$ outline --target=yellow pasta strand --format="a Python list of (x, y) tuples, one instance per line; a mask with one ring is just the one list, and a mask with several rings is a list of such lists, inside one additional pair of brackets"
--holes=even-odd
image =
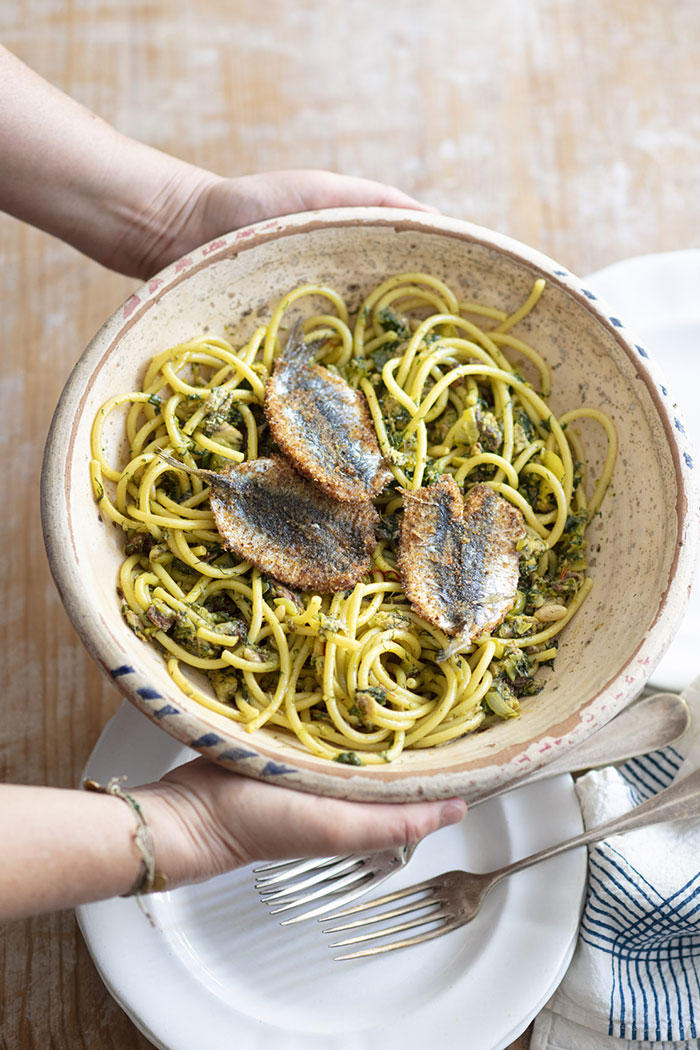
[[(309, 283), (291, 290), (239, 348), (223, 337), (206, 334), (157, 353), (146, 369), (142, 388), (113, 397), (97, 413), (91, 433), (90, 480), (99, 512), (122, 528), (127, 541), (118, 584), (125, 618), (139, 636), (161, 647), (174, 686), (196, 702), (254, 732), (267, 725), (288, 733), (318, 759), (377, 766), (396, 759), (404, 749), (446, 745), (498, 718), (518, 716), (517, 680), (536, 689), (538, 669), (556, 658), (558, 636), (576, 614), (594, 584), (585, 574), (584, 529), (599, 510), (614, 470), (618, 442), (613, 422), (599, 409), (578, 406), (556, 418), (549, 409), (550, 369), (540, 352), (512, 332), (545, 295), (545, 282), (538, 278), (523, 305), (509, 313), (458, 294), (436, 275), (408, 271), (384, 280), (368, 294), (353, 322), (342, 296), (330, 286)], [(370, 572), (346, 592), (333, 595), (291, 592), (224, 548), (209, 507), (207, 480), (173, 468), (160, 457), (162, 451), (189, 467), (219, 470), (258, 458), (268, 436), (261, 427), (265, 384), (295, 312), (303, 313), (305, 338), (320, 343), (317, 358), (364, 394), (381, 451), (395, 480), (375, 501), (386, 531), (376, 547)], [(448, 473), (466, 493), (475, 482), (485, 482), (521, 511), (527, 528), (521, 556), (521, 583), (510, 612), (499, 626), (446, 661), (438, 657), (451, 639), (412, 608), (403, 591), (397, 563), (397, 535), (404, 493), (431, 483)], [(584, 441), (574, 424), (587, 420), (603, 429), (608, 447), (589, 499)], [(106, 460), (105, 425), (116, 410), (122, 411), (130, 452), (116, 465)], [(522, 357), (538, 377), (538, 391), (516, 371)], [(324, 312), (309, 312), (322, 299)]]

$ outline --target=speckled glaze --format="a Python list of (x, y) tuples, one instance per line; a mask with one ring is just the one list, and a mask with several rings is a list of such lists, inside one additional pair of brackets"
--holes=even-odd
[[(414, 212), (382, 209), (339, 209), (287, 217), (234, 232), (196, 250), (152, 279), (117, 310), (88, 346), (66, 384), (47, 439), (42, 484), (42, 508), (45, 540), (54, 577), (71, 620), (94, 658), (141, 711), (175, 738), (235, 771), (317, 793), (357, 799), (403, 800), (461, 795), (473, 800), (538, 768), (592, 734), (639, 693), (678, 628), (687, 598), (698, 535), (698, 516), (692, 454), (685, 433), (646, 349), (634, 342), (621, 320), (564, 268), (516, 241), (461, 221)], [(583, 403), (600, 407), (614, 418), (621, 448), (612, 486), (588, 536), (593, 591), (562, 636), (555, 672), (541, 695), (523, 701), (521, 716), (437, 749), (408, 752), (387, 767), (362, 769), (316, 759), (283, 733), (265, 729), (252, 734), (189, 699), (172, 683), (158, 649), (138, 641), (123, 621), (115, 588), (122, 547), (122, 530), (99, 517), (89, 483), (89, 433), (96, 411), (107, 398), (138, 385), (146, 362), (158, 350), (203, 332), (221, 334), (231, 325), (244, 341), (286, 291), (307, 280), (327, 283), (344, 293), (351, 305), (385, 277), (406, 270), (427, 270), (446, 280), (463, 297), (512, 310), (526, 298), (535, 277), (545, 276), (548, 288), (538, 306), (515, 331), (542, 351), (553, 369), (552, 407), (557, 414)], [(594, 474), (604, 451), (600, 433), (584, 424), (583, 435)], [(114, 462), (122, 440), (117, 419), (104, 437)]]

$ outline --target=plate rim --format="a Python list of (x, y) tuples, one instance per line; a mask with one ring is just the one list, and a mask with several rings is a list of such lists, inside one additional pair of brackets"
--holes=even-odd
[[(140, 1031), (161, 1050), (198, 1050), (206, 1034), (206, 1045), (223, 1035), (221, 1017), (225, 1017), (229, 1034), (235, 1030), (239, 1050), (272, 1050), (274, 1033), (274, 1050), (295, 1050), (302, 1044), (310, 1050), (324, 1050), (328, 1036), (265, 1025), (238, 1010), (208, 990), (198, 979), (188, 979), (189, 971), (182, 957), (169, 947), (167, 937), (149, 927), (135, 900), (116, 899), (81, 906), (76, 909), (77, 921), (91, 957), (106, 988)], [(532, 999), (517, 1008), (520, 1016), (513, 1020), (511, 1010), (485, 1011), (489, 1050), (503, 1050), (526, 1028), (562, 980), (575, 949), (587, 880), (587, 852), (580, 848), (554, 860), (567, 863), (567, 877), (557, 881), (567, 922), (551, 925), (532, 951), (546, 951), (543, 964), (549, 979), (541, 981)], [(157, 734), (161, 755), (171, 753), (171, 760), (179, 757), (183, 746), (147, 723), (126, 700), (106, 725), (85, 767), (87, 775), (103, 777), (134, 755), (133, 729), (147, 749), (149, 734)], [(463, 995), (458, 974), (451, 987), (410, 1014), (411, 1025), (379, 1024), (336, 1036), (338, 1050), (411, 1050), (410, 1034), (417, 1017), (434, 1007), (437, 998)], [(550, 817), (553, 812), (566, 828), (561, 838), (578, 833), (583, 825), (572, 778), (566, 774), (530, 786), (548, 795)], [(526, 801), (527, 786), (498, 798), (492, 804), (502, 806), (507, 820), (509, 804), (518, 811)], [(447, 1030), (453, 1035), (441, 1044), (448, 1050), (463, 1045), (463, 1018), (451, 1011), (454, 1021)], [(137, 938), (129, 954), (112, 947), (111, 937), (130, 937), (133, 930)], [(537, 887), (537, 867), (518, 874)], [(202, 1033), (202, 1019), (205, 1015), (215, 1027), (210, 1034)], [(521, 847), (528, 828), (517, 827)], [(503, 936), (506, 923), (499, 923), (495, 937)], [(520, 940), (526, 935), (525, 918), (521, 918)], [(473, 970), (461, 975), (462, 980), (473, 981)], [(530, 973), (537, 972), (530, 955)], [(288, 1037), (281, 1043), (280, 1032), (286, 1032)], [(509, 946), (504, 938), (501, 953)], [(151, 980), (157, 967), (158, 981)], [(537, 828), (537, 812), (531, 828)]]
[[(628, 280), (628, 274), (650, 272), (658, 268), (669, 276), (677, 277), (679, 273), (684, 275), (692, 269), (700, 276), (700, 248), (689, 248), (663, 252), (645, 253), (621, 259), (591, 272), (582, 279), (593, 286), (597, 293), (596, 285), (618, 280), (620, 275), (624, 275), (624, 281)], [(692, 296), (683, 296), (684, 311), (689, 311), (687, 315), (700, 322), (700, 299)], [(659, 305), (665, 307), (668, 302), (668, 296), (659, 296)], [(674, 282), (671, 286), (672, 293), (680, 296), (678, 287)], [(607, 290), (603, 290), (600, 297), (605, 302), (607, 298)], [(645, 295), (644, 307), (648, 306), (648, 299)], [(629, 327), (633, 332), (636, 326), (632, 324)], [(652, 346), (651, 351), (655, 357), (656, 352)], [(625, 304), (624, 310), (625, 314), (629, 306)]]

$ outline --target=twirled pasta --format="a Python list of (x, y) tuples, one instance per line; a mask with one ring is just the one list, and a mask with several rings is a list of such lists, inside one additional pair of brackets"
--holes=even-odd
[[(155, 640), (165, 651), (169, 673), (180, 689), (198, 702), (254, 730), (268, 724), (288, 729), (316, 756), (361, 765), (392, 761), (406, 748), (433, 747), (458, 738), (490, 720), (517, 715), (519, 697), (540, 690), (536, 670), (555, 659), (558, 634), (576, 612), (593, 585), (585, 575), (584, 530), (603, 500), (613, 470), (617, 443), (613, 423), (600, 410), (579, 406), (556, 419), (549, 410), (550, 372), (540, 353), (510, 333), (538, 303), (546, 282), (537, 279), (526, 302), (512, 314), (460, 299), (443, 281), (427, 273), (403, 273), (380, 283), (363, 302), (351, 327), (348, 306), (334, 289), (314, 284), (302, 285), (284, 296), (268, 322), (237, 350), (227, 339), (202, 336), (158, 353), (148, 365), (141, 389), (112, 398), (98, 412), (92, 431), (91, 479), (99, 510), (121, 526), (128, 536), (119, 581), (125, 619), (140, 637)], [(290, 309), (321, 298), (331, 309), (308, 317), (304, 326), (306, 341), (324, 340), (319, 360), (365, 394), (381, 448), (395, 479), (374, 502), (382, 517), (382, 533), (369, 573), (349, 591), (326, 596), (294, 593), (223, 549), (213, 521), (204, 480), (174, 473), (160, 451), (191, 467), (220, 467), (265, 455), (272, 444), (261, 407), (267, 378), (280, 348), (278, 333), (289, 326)], [(448, 637), (414, 612), (403, 593), (395, 557), (402, 488), (416, 489), (448, 473), (467, 491), (476, 481), (485, 481), (522, 512), (527, 528), (520, 555), (520, 584), (514, 608), (492, 635), (481, 637), (462, 653), (437, 662)], [(606, 459), (589, 501), (584, 488), (585, 460), (581, 440), (570, 425), (584, 417), (598, 421), (607, 437)], [(101, 442), (105, 418), (122, 404), (127, 406), (125, 425), (130, 451), (128, 460), (116, 468), (107, 463)], [(539, 389), (517, 372), (511, 358), (524, 360)], [(207, 674), (213, 688), (183, 672), (182, 664)]]

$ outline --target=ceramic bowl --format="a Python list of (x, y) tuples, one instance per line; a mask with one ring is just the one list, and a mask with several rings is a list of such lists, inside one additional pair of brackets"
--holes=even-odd
[[(66, 609), (87, 648), (128, 699), (166, 732), (215, 761), (238, 772), (312, 792), (357, 799), (402, 800), (460, 795), (473, 800), (528, 774), (592, 734), (640, 692), (679, 625), (688, 594), (698, 531), (692, 456), (680, 421), (646, 348), (634, 342), (621, 320), (565, 269), (543, 255), (499, 234), (456, 220), (415, 212), (381, 209), (340, 209), (286, 217), (234, 232), (193, 251), (144, 285), (114, 313), (83, 353), (63, 391), (47, 441), (42, 490), (44, 533), (52, 570)], [(615, 420), (621, 447), (611, 490), (587, 535), (593, 591), (563, 634), (555, 670), (542, 694), (522, 702), (522, 715), (439, 748), (408, 752), (384, 767), (359, 768), (317, 759), (281, 732), (266, 728), (253, 734), (191, 700), (174, 685), (157, 648), (139, 641), (123, 621), (115, 587), (123, 540), (121, 530), (99, 516), (89, 482), (90, 430), (97, 409), (111, 396), (137, 386), (146, 363), (156, 351), (203, 332), (222, 334), (230, 324), (245, 338), (286, 291), (305, 281), (328, 283), (355, 301), (389, 274), (421, 269), (440, 276), (467, 298), (513, 310), (528, 296), (535, 276), (547, 279), (547, 293), (517, 331), (542, 352), (553, 368), (552, 409), (558, 413), (583, 403), (600, 407)], [(593, 427), (584, 435), (593, 472), (602, 460), (603, 443)], [(106, 448), (115, 462), (120, 440), (119, 420), (106, 433)]]

